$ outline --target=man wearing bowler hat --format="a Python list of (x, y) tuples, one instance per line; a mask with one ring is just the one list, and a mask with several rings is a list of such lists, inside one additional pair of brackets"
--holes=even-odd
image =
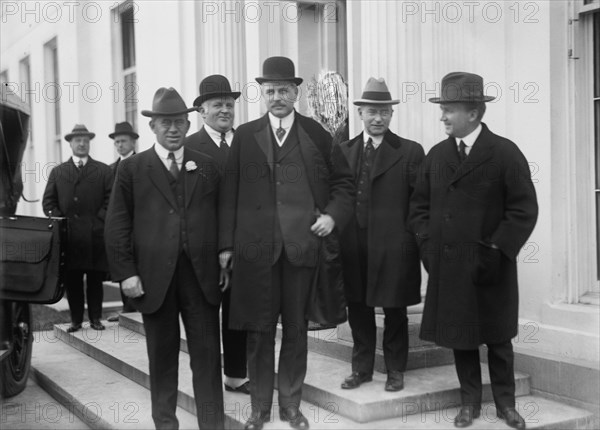
[(525, 429), (525, 422), (515, 408), (514, 354), (511, 340), (518, 333), (518, 289), (516, 256), (530, 235), (537, 220), (538, 206), (527, 160), (512, 141), (492, 133), (482, 120), (487, 102), (495, 98), (484, 95), (483, 78), (472, 73), (454, 72), (445, 76), (442, 81), (441, 97), (429, 99), (440, 105), (442, 122), (449, 137), (433, 147), (423, 163), (411, 204), (409, 226), (416, 236), (429, 277), (420, 335), (422, 339), (453, 349), (460, 389), (462, 406), (454, 421), (455, 427), (468, 427), (481, 414), (482, 384), (478, 347), (487, 344), (491, 386), (498, 417), (505, 420), (510, 427)]
[(100, 322), (102, 315), (103, 289), (102, 282), (106, 279), (107, 265), (104, 243), (104, 222), (112, 184), (112, 172), (107, 165), (89, 157), (90, 141), (96, 136), (81, 124), (76, 124), (72, 132), (64, 137), (70, 144), (73, 155), (69, 160), (52, 169), (43, 197), (43, 211), (50, 216), (67, 217), (69, 221), (69, 232), (65, 282), (71, 317), (71, 324), (67, 331), (71, 333), (82, 328), (84, 309), (84, 296), (83, 279), (85, 274), (86, 292), (90, 327), (96, 330), (104, 330), (104, 325)]
[(352, 372), (340, 386), (344, 389), (353, 389), (372, 379), (376, 345), (376, 334), (375, 307), (382, 307), (385, 314), (383, 344), (384, 359), (387, 372), (386, 391), (400, 391), (404, 386), (403, 374), (406, 369), (408, 356), (408, 328), (407, 307), (420, 302), (421, 267), (415, 238), (407, 231), (406, 224), (409, 208), (409, 199), (413, 192), (417, 169), (424, 157), (424, 151), (418, 143), (403, 138), (388, 130), (394, 112), (392, 106), (398, 104), (399, 100), (393, 100), (384, 79), (369, 78), (360, 99), (354, 100), (365, 130), (353, 139), (341, 144), (341, 149), (354, 173), (357, 192), (355, 215), (343, 233), (341, 245), (346, 297), (348, 304), (348, 318), (353, 337)]
[(180, 334), (180, 315), (186, 332), (198, 422), (200, 429), (223, 428), (224, 422), (218, 313), (221, 297), (217, 248), (217, 197), (219, 182), (217, 167), (210, 157), (182, 146), (190, 124), (187, 118), (190, 110), (174, 88), (160, 88), (154, 95), (152, 110), (143, 110), (141, 114), (150, 118), (150, 127), (156, 136), (155, 146), (120, 163), (108, 210), (106, 229), (107, 249), (112, 278), (120, 282), (124, 293), (142, 314), (147, 339), (153, 420), (157, 429), (178, 428), (178, 421), (175, 414), (177, 405)]
[[(135, 145), (139, 136), (133, 129), (132, 125), (128, 122), (123, 122), (115, 124), (115, 131), (109, 134), (109, 138), (114, 139), (114, 145), (120, 157), (113, 163), (110, 166), (115, 176), (119, 163), (123, 160), (135, 154)], [(123, 304), (122, 313), (135, 312), (135, 308), (131, 305), (127, 296), (126, 297), (121, 290), (121, 296)], [(118, 321), (118, 315), (114, 315), (106, 319), (110, 322)]]
[(230, 327), (248, 330), (248, 363), (252, 412), (244, 428), (254, 430), (262, 428), (264, 423), (270, 420), (274, 381), (274, 350), (277, 321), (280, 314), (283, 328), (278, 373), (279, 416), (294, 428), (305, 429), (310, 425), (299, 408), (307, 362), (307, 330), (306, 309), (310, 283), (316, 266), (319, 239), (345, 226), (353, 211), (354, 189), (351, 171), (338, 146), (332, 147), (331, 136), (315, 121), (299, 114), (294, 109), (301, 78), (295, 77), (294, 63), (286, 57), (270, 57), (263, 64), (263, 76), (257, 78), (268, 112), (263, 117), (240, 126), (235, 134), (226, 167), (220, 201), (220, 261), (223, 268), (233, 261), (230, 319)]
[[(199, 88), (200, 95), (193, 102), (203, 119), (204, 124), (199, 131), (187, 137), (184, 146), (209, 155), (214, 158), (222, 171), (225, 165), (234, 134), (233, 124), (235, 116), (234, 109), (236, 100), (242, 93), (232, 91), (229, 81), (223, 75), (210, 75), (201, 81)], [(228, 286), (223, 295), (221, 332), (222, 336), (224, 371), (225, 378), (224, 385), (227, 391), (249, 394), (249, 383), (247, 377), (246, 352), (246, 332), (239, 330), (231, 330), (228, 323), (230, 304), (230, 287)]]

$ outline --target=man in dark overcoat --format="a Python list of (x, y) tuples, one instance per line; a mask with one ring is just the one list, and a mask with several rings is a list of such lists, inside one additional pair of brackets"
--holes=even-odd
[[(200, 130), (186, 138), (184, 145), (188, 148), (207, 154), (214, 158), (221, 172), (224, 170), (227, 158), (234, 134), (233, 126), (235, 115), (235, 100), (240, 96), (240, 92), (231, 91), (231, 86), (227, 78), (221, 75), (210, 75), (202, 80), (199, 86), (199, 96), (194, 100), (194, 104), (202, 117), (204, 123)], [(223, 291), (221, 329), (223, 350), (224, 386), (226, 391), (249, 394), (249, 383), (247, 378), (246, 341), (246, 335), (244, 331), (230, 329), (228, 321), (230, 312), (230, 285)]]
[(315, 121), (296, 112), (294, 106), (302, 79), (295, 76), (293, 61), (285, 57), (269, 57), (263, 64), (263, 76), (257, 78), (268, 112), (264, 117), (240, 126), (236, 131), (227, 163), (221, 196), (220, 257), (222, 266), (227, 264), (234, 254), (231, 299), (230, 327), (248, 330), (248, 362), (252, 412), (245, 429), (258, 430), (270, 419), (274, 381), (274, 354), (276, 327), (280, 313), (283, 328), (278, 373), (279, 414), (282, 420), (289, 421), (293, 428), (307, 429), (308, 421), (299, 408), (307, 362), (307, 305), (311, 281), (316, 268), (319, 239), (345, 226), (353, 212), (354, 186), (350, 169), (338, 146), (332, 147), (330, 135)]
[(84, 296), (83, 279), (85, 274), (86, 292), (90, 325), (94, 330), (104, 330), (104, 325), (100, 322), (102, 315), (103, 289), (102, 283), (106, 277), (107, 265), (104, 243), (104, 221), (112, 185), (112, 172), (107, 165), (89, 157), (90, 141), (96, 135), (88, 131), (84, 125), (77, 124), (71, 132), (64, 137), (69, 142), (73, 155), (69, 160), (57, 166), (51, 171), (42, 202), (44, 211), (48, 216), (65, 217), (69, 218), (69, 228), (65, 284), (71, 317), (71, 326), (66, 330), (73, 332), (81, 329), (84, 315)]
[[(125, 121), (126, 122), (117, 123), (113, 132), (109, 134), (109, 138), (113, 139), (115, 148), (120, 157), (115, 162), (109, 165), (115, 176), (119, 164), (125, 159), (135, 154), (135, 146), (139, 135), (134, 131), (133, 127), (129, 122)], [(122, 291), (120, 291), (123, 305), (122, 310), (123, 313), (136, 312), (128, 297), (124, 295)], [(113, 315), (106, 319), (110, 322), (114, 322), (119, 320), (118, 315)]]
[(106, 231), (108, 260), (112, 277), (120, 283), (124, 294), (131, 298), (134, 306), (142, 313), (148, 353), (153, 421), (157, 429), (179, 428), (176, 413), (177, 404), (180, 339), (180, 315), (186, 332), (198, 422), (200, 429), (224, 428), (223, 398), (220, 357), (219, 310), (221, 297), (217, 245), (217, 201), (219, 178), (216, 164), (209, 156), (183, 147), (183, 143), (190, 125), (186, 114), (195, 108), (187, 108), (182, 98), (174, 88), (161, 88), (155, 93), (152, 110), (143, 110), (142, 115), (151, 117), (150, 126), (157, 138), (154, 146), (121, 162), (108, 209)]
[(357, 192), (355, 215), (343, 233), (341, 243), (345, 291), (348, 304), (348, 318), (353, 337), (352, 372), (341, 385), (345, 389), (352, 389), (372, 380), (376, 345), (376, 334), (375, 307), (382, 307), (385, 315), (383, 345), (384, 359), (387, 372), (386, 391), (400, 391), (404, 385), (403, 373), (406, 369), (408, 357), (408, 328), (407, 307), (420, 302), (421, 269), (418, 250), (414, 236), (407, 229), (406, 223), (409, 209), (409, 200), (413, 192), (417, 169), (424, 157), (424, 151), (418, 143), (403, 138), (388, 130), (393, 113), (392, 105), (398, 104), (399, 100), (393, 100), (384, 79), (369, 78), (361, 98), (355, 101), (365, 130), (353, 139), (341, 144), (341, 148), (354, 173)]
[(454, 72), (443, 77), (441, 97), (429, 100), (441, 106), (441, 119), (449, 137), (433, 147), (423, 163), (412, 201), (409, 226), (416, 235), (429, 277), (420, 338), (454, 350), (455, 364), (461, 388), (462, 407), (455, 419), (455, 427), (467, 427), (480, 415), (482, 388), (478, 346), (487, 344), (492, 390), (498, 416), (515, 428), (525, 428), (524, 420), (515, 409), (514, 357), (511, 339), (518, 334), (518, 307), (517, 254), (532, 232), (537, 219), (538, 209), (535, 189), (532, 183), (528, 162), (514, 143), (491, 132), (481, 120), (485, 111), (485, 103), (494, 98), (483, 94), (483, 78), (472, 73)]

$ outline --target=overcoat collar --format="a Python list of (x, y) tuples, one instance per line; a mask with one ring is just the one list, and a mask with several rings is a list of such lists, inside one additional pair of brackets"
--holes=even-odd
[(454, 183), (480, 165), (492, 158), (494, 151), (495, 144), (494, 139), (491, 139), (492, 135), (485, 123), (482, 123), (482, 130), (464, 162), (461, 164), (459, 160), (455, 137), (449, 137), (444, 143), (444, 159), (449, 160), (455, 160), (457, 168), (451, 177), (450, 184)]
[[(399, 136), (388, 130), (380, 146), (378, 147), (371, 175), (371, 180), (383, 174), (399, 161), (404, 155), (401, 150), (402, 144)], [(342, 146), (342, 150), (354, 172), (356, 173), (358, 168), (358, 164), (360, 160), (363, 137), (363, 133), (361, 133), (345, 145)]]

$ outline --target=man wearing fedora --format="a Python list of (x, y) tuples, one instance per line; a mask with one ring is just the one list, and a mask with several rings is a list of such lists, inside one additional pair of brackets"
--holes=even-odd
[(183, 143), (190, 126), (187, 113), (195, 109), (187, 107), (175, 88), (160, 88), (155, 92), (152, 109), (142, 111), (142, 115), (150, 117), (150, 127), (157, 137), (154, 146), (120, 163), (108, 210), (106, 229), (108, 257), (112, 278), (120, 282), (124, 293), (142, 314), (147, 341), (153, 419), (157, 429), (178, 428), (178, 421), (176, 417), (180, 339), (180, 315), (186, 332), (198, 422), (200, 429), (224, 428), (223, 394), (221, 384), (220, 347), (218, 314), (221, 297), (217, 248), (217, 197), (219, 182), (217, 167), (210, 157), (184, 147)]
[[(109, 134), (109, 138), (113, 139), (115, 148), (120, 157), (113, 163), (110, 166), (115, 176), (119, 163), (123, 160), (135, 154), (135, 148), (136, 142), (139, 136), (134, 130), (132, 126), (129, 122), (123, 122), (115, 124), (115, 131)], [(123, 304), (122, 313), (135, 312), (135, 308), (131, 305), (127, 296), (126, 297), (121, 290), (121, 296)], [(114, 315), (106, 319), (110, 322), (114, 322), (119, 320), (118, 315)]]
[[(234, 133), (233, 124), (235, 116), (234, 108), (236, 99), (240, 96), (241, 92), (233, 92), (227, 78), (221, 75), (210, 75), (201, 81), (199, 88), (200, 95), (193, 102), (203, 119), (204, 125), (199, 131), (187, 137), (184, 146), (209, 155), (215, 159), (221, 171), (224, 169)], [(239, 330), (231, 330), (228, 323), (230, 304), (230, 286), (223, 292), (221, 332), (222, 336), (224, 373), (225, 377), (224, 386), (227, 391), (249, 394), (249, 383), (247, 378), (246, 351), (246, 332)]]
[(65, 217), (69, 218), (69, 231), (65, 283), (71, 318), (71, 324), (67, 331), (71, 333), (82, 328), (84, 309), (84, 274), (90, 326), (96, 330), (104, 330), (104, 325), (100, 322), (102, 315), (103, 289), (102, 282), (106, 279), (107, 265), (104, 242), (104, 221), (112, 185), (112, 173), (109, 166), (93, 159), (89, 156), (90, 142), (96, 134), (88, 131), (85, 125), (77, 124), (65, 138), (69, 143), (73, 154), (69, 160), (52, 169), (43, 197), (43, 210), (48, 216)]
[(372, 379), (376, 345), (376, 334), (375, 307), (382, 307), (385, 315), (383, 345), (384, 359), (387, 372), (386, 391), (400, 391), (404, 386), (403, 373), (406, 369), (408, 356), (408, 328), (407, 307), (420, 302), (421, 269), (418, 250), (414, 236), (407, 231), (406, 222), (408, 215), (410, 197), (413, 193), (417, 170), (425, 155), (421, 145), (394, 134), (389, 128), (393, 113), (392, 106), (398, 104), (399, 100), (393, 100), (384, 79), (369, 78), (361, 98), (354, 101), (363, 124), (363, 132), (340, 146), (354, 174), (357, 191), (355, 214), (342, 235), (341, 245), (346, 299), (348, 303), (348, 319), (353, 336), (352, 373), (341, 384), (342, 389), (353, 389)]
[(283, 326), (278, 373), (279, 416), (294, 428), (305, 429), (310, 425), (299, 408), (307, 363), (307, 329), (306, 310), (310, 284), (316, 267), (319, 239), (344, 226), (353, 213), (354, 189), (351, 171), (338, 146), (332, 147), (331, 136), (317, 122), (296, 112), (294, 106), (302, 79), (295, 76), (293, 61), (285, 57), (270, 57), (263, 62), (263, 76), (257, 78), (268, 113), (263, 117), (240, 126), (235, 134), (226, 167), (220, 201), (220, 233), (219, 242), (221, 266), (226, 267), (233, 260), (230, 320), (230, 327), (248, 330), (248, 359), (252, 412), (244, 428), (253, 430), (260, 429), (270, 418), (273, 398), (275, 333), (279, 315)]
[(511, 339), (518, 334), (518, 289), (516, 256), (530, 235), (536, 223), (538, 211), (536, 195), (527, 161), (517, 146), (511, 141), (495, 134), (481, 121), (486, 109), (485, 103), (495, 98), (484, 95), (483, 78), (472, 73), (454, 72), (445, 76), (442, 81), (441, 97), (429, 99), (440, 105), (442, 122), (449, 137), (433, 147), (424, 161), (411, 202), (409, 226), (416, 236), (429, 277), (420, 335), (422, 339), (453, 349), (457, 374), (460, 384), (462, 406), (454, 421), (455, 427), (468, 427), (481, 414), (482, 384), (478, 347), (487, 344), (489, 370), (493, 395), (498, 417), (505, 420), (509, 426), (520, 429), (525, 428), (525, 422), (515, 408), (514, 354)]

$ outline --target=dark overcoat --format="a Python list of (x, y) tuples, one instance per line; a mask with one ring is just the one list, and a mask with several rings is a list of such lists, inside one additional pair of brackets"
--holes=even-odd
[(186, 137), (184, 144), (187, 148), (206, 154), (213, 158), (221, 170), (224, 167), (227, 157), (225, 152), (221, 150), (207, 132), (203, 126), (199, 131)]
[[(119, 166), (107, 214), (106, 233), (106, 244), (111, 275), (115, 281), (122, 281), (135, 275), (140, 276), (145, 293), (141, 298), (131, 299), (134, 306), (142, 313), (151, 313), (157, 310), (163, 302), (173, 276), (181, 249), (180, 238), (181, 221), (175, 196), (170, 186), (165, 167), (153, 147), (122, 161)], [(189, 257), (194, 268), (197, 279), (207, 301), (213, 305), (219, 305), (222, 296), (217, 282), (219, 273), (217, 247), (217, 203), (219, 176), (216, 165), (212, 159), (204, 154), (184, 148), (183, 166), (195, 164), (195, 169), (182, 168), (180, 175), (184, 175), (185, 203), (185, 218)]]
[[(465, 161), (460, 164), (455, 138), (448, 138), (432, 148), (421, 167), (411, 205), (409, 224), (420, 245), (424, 264), (429, 271), (429, 278), (421, 328), (421, 338), (454, 349), (475, 349), (481, 344), (491, 344), (505, 342), (516, 336), (518, 327), (518, 303), (517, 254), (529, 237), (536, 223), (538, 211), (537, 200), (527, 160), (513, 142), (490, 132), (486, 125), (482, 123), (482, 130)], [(481, 242), (497, 244), (501, 252), (499, 276), (486, 283), (475, 269), (487, 263), (485, 257), (489, 251)]]
[[(363, 302), (372, 307), (404, 307), (420, 303), (421, 268), (418, 249), (414, 235), (408, 231), (406, 222), (408, 215), (410, 198), (413, 192), (418, 168), (425, 155), (421, 145), (388, 131), (377, 150), (370, 178), (370, 195), (368, 211), (367, 239), (368, 243), (368, 262), (367, 285), (363, 287), (360, 269), (356, 217), (352, 217), (350, 222), (341, 235), (341, 243), (346, 299), (350, 302)], [(360, 168), (363, 137), (362, 133), (353, 139), (341, 144), (341, 148), (355, 176), (355, 182), (358, 182), (358, 172)]]
[[(271, 325), (271, 274), (275, 238), (274, 229), (277, 211), (275, 200), (275, 184), (272, 178), (273, 155), (272, 134), (268, 114), (259, 119), (240, 126), (236, 131), (229, 154), (223, 178), (220, 201), (220, 249), (232, 249), (234, 253), (233, 277), (232, 282), (230, 327), (234, 329), (260, 330)], [(342, 229), (347, 223), (353, 212), (355, 190), (350, 169), (339, 147), (331, 145), (331, 136), (315, 121), (295, 112), (295, 118), (303, 166), (293, 174), (305, 174), (317, 209), (333, 218), (337, 228)], [(298, 244), (305, 255), (317, 255), (318, 241), (308, 239), (312, 232), (306, 230), (307, 243)]]
[(112, 185), (112, 172), (108, 165), (88, 157), (87, 163), (80, 169), (74, 165), (72, 158), (52, 169), (43, 197), (43, 209), (46, 215), (67, 217), (69, 221), (69, 228), (67, 258), (67, 266), (68, 270), (99, 271), (107, 271), (107, 264), (104, 243), (104, 222)]

